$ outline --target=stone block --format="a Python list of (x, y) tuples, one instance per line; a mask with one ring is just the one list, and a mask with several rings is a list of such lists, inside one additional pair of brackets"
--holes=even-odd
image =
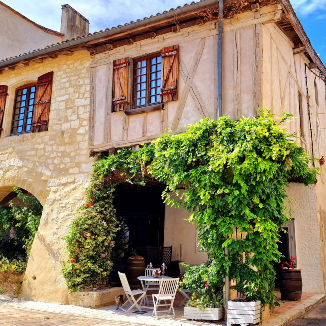
[(69, 294), (68, 299), (69, 305), (75, 305), (90, 308), (98, 308), (106, 306), (115, 304), (115, 297), (119, 295), (124, 295), (124, 291), (122, 287), (115, 287), (101, 290), (93, 291), (85, 291), (73, 293)]

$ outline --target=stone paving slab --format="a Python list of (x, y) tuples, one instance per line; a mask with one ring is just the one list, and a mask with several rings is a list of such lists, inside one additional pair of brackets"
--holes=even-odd
[[(157, 319), (152, 316), (151, 312), (141, 315), (132, 313), (126, 314), (121, 311), (117, 311), (114, 306), (111, 306), (97, 309), (93, 309), (76, 306), (30, 301), (20, 299), (16, 299), (0, 296), (0, 300), (1, 312), (5, 309), (15, 308), (22, 312), (23, 315), (27, 311), (33, 312), (46, 313), (56, 314), (66, 319), (75, 317), (92, 320), (93, 324), (85, 324), (86, 325), (138, 325), (163, 326), (191, 326), (195, 325), (206, 326), (225, 326), (227, 322), (217, 322), (217, 323), (189, 321), (181, 317), (179, 312), (177, 318), (169, 317), (165, 316)], [(36, 324), (25, 319), (25, 324), (7, 324), (11, 326), (18, 326), (22, 325), (26, 326), (30, 325), (34, 326), (45, 325), (82, 325), (80, 324), (74, 324), (73, 321), (65, 324), (60, 324), (61, 320), (57, 320), (57, 324), (51, 322), (47, 323), (47, 321), (44, 323)], [(8, 322), (10, 319), (10, 313), (8, 310)], [(103, 324), (99, 322), (110, 322)], [(94, 323), (97, 319), (98, 323)]]
[(283, 313), (275, 318), (271, 319), (267, 322), (262, 324), (264, 325), (262, 326), (284, 326), (295, 320), (299, 318), (309, 311), (311, 309), (320, 303), (326, 300), (326, 298), (325, 294), (316, 294), (314, 295), (308, 299), (304, 300), (299, 303), (294, 307)]

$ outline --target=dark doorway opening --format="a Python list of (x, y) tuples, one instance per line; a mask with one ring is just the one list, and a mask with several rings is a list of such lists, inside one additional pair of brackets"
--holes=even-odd
[(164, 188), (159, 186), (155, 186), (151, 187), (147, 186), (126, 186), (120, 185), (115, 192), (114, 204), (118, 221), (122, 221), (127, 227), (129, 244), (135, 251), (137, 247), (144, 247), (149, 246), (156, 247), (164, 245), (164, 227), (165, 205), (162, 199), (162, 192)]
[(283, 228), (286, 232), (281, 231), (280, 236), (280, 240), (278, 243), (278, 249), (282, 255), (280, 263), (275, 264), (276, 277), (275, 284), (275, 285), (278, 289), (280, 285), (280, 279), (282, 267), (281, 266), (283, 261), (288, 261), (290, 257), (289, 248), (289, 236), (288, 227), (283, 227)]

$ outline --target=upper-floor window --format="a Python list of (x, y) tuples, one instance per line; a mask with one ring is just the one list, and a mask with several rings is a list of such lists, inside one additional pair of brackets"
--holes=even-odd
[[(48, 129), (52, 92), (53, 72), (49, 72), (38, 77), (36, 82), (22, 86), (14, 90), (15, 94), (14, 108), (8, 108), (7, 98), (8, 94), (8, 85), (0, 85), (0, 135), (3, 131), (3, 124), (4, 120), (9, 121), (5, 118), (5, 111), (12, 117), (11, 126), (7, 130), (8, 133), (1, 136), (12, 135), (17, 135), (26, 133), (47, 131)], [(13, 113), (9, 114), (8, 109)]]
[[(151, 109), (146, 107), (151, 106), (153, 109), (153, 105), (172, 101), (176, 101), (178, 97), (179, 49), (178, 45), (163, 48), (162, 52), (134, 59), (128, 58), (119, 59), (114, 61), (113, 66), (112, 108), (112, 111), (128, 111), (129, 115), (132, 109), (141, 109), (134, 111), (145, 112), (144, 109)], [(133, 70), (131, 70), (130, 66), (133, 66)]]
[(32, 131), (32, 126), (33, 116), (35, 97), (36, 88), (36, 84), (32, 85), (25, 86), (17, 90), (16, 93), (13, 120), (11, 134), (16, 134), (27, 133)]
[(149, 56), (134, 60), (134, 107), (137, 107), (161, 102), (161, 64), (162, 58), (160, 53), (155, 55)]

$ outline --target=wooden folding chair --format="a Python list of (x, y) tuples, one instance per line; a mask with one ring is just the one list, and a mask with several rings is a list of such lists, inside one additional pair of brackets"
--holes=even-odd
[[(179, 282), (179, 278), (175, 278), (177, 279), (161, 279), (160, 281), (159, 292), (158, 294), (152, 294), (154, 306), (153, 314), (157, 317), (157, 313), (166, 312), (168, 312), (168, 315), (172, 310), (174, 317), (175, 315), (173, 305), (175, 298)], [(168, 310), (158, 310), (159, 307), (168, 307)], [(165, 301), (162, 304), (161, 301)], [(170, 301), (170, 303), (166, 302)]]
[[(147, 293), (148, 290), (153, 291), (158, 291), (159, 289), (159, 280), (155, 281), (154, 280), (152, 281), (145, 281), (144, 284), (145, 288), (144, 289), (146, 292)], [(153, 272), (157, 271), (155, 270), (160, 270), (160, 268), (146, 268), (145, 271), (145, 276), (153, 276)], [(146, 294), (145, 299), (144, 298), (145, 304), (151, 302), (151, 300), (147, 300), (149, 299), (147, 298), (152, 296), (150, 294)]]
[[(127, 299), (127, 300), (119, 309), (127, 313), (128, 312), (133, 308), (135, 307), (140, 311), (142, 310), (141, 309), (138, 303), (141, 303), (146, 294), (146, 291), (140, 290), (131, 290), (127, 279), (126, 275), (123, 273), (118, 272), (121, 283), (126, 295)], [(131, 304), (131, 307), (127, 310), (124, 308), (127, 303)], [(134, 296), (137, 296), (135, 295), (140, 295), (137, 300)]]

